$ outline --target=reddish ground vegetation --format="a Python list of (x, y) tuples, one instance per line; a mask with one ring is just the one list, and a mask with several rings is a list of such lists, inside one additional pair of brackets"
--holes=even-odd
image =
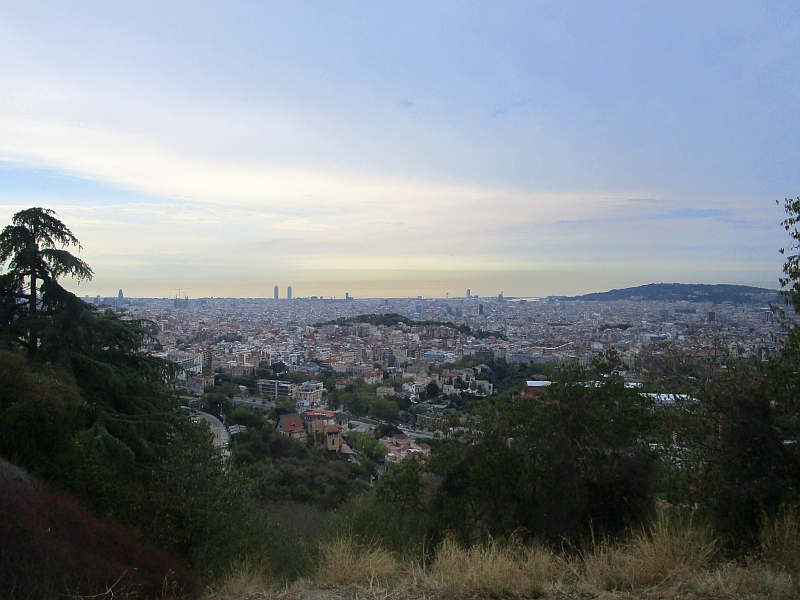
[(175, 559), (141, 541), (137, 535), (117, 525), (99, 519), (67, 495), (53, 490), (7, 462), (0, 460), (0, 598), (62, 598), (66, 595), (86, 595), (103, 593), (113, 588), (118, 597), (128, 594), (132, 597), (160, 597), (167, 591), (168, 595), (191, 596), (196, 595), (197, 585), (191, 573)]

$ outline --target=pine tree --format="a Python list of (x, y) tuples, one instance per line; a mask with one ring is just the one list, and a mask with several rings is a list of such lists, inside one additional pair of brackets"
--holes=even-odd
[(29, 358), (34, 359), (39, 345), (40, 321), (40, 310), (47, 299), (39, 295), (45, 290), (59, 295), (58, 277), (66, 275), (82, 280), (90, 280), (93, 275), (91, 268), (83, 261), (64, 249), (71, 246), (81, 248), (77, 238), (55, 215), (54, 211), (39, 207), (33, 207), (14, 214), (12, 225), (5, 227), (0, 235), (0, 262), (8, 263), (8, 270), (3, 282), (5, 316), (9, 326), (14, 323), (13, 334), (17, 341), (26, 344)]
[(88, 265), (64, 248), (81, 247), (78, 240), (51, 209), (34, 207), (16, 213), (11, 224), (0, 233), (0, 261), (7, 264), (6, 273), (0, 277), (0, 340), (6, 348), (23, 351), (34, 365), (48, 365), (71, 375), (80, 388), (89, 412), (89, 429), (99, 444), (126, 460), (146, 460), (163, 451), (174, 428), (181, 422), (176, 403), (166, 382), (170, 380), (173, 366), (163, 360), (138, 352), (153, 323), (122, 318), (110, 311), (99, 312), (60, 285), (59, 278), (69, 276), (79, 280), (90, 280), (94, 273)]

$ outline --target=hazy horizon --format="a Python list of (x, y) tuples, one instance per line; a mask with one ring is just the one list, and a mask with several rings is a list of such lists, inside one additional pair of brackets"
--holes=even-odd
[[(90, 283), (70, 283), (66, 286), (80, 296), (115, 297), (121, 288), (126, 298), (171, 298), (178, 294), (192, 298), (273, 298), (274, 285), (279, 285), (280, 300), (286, 298), (287, 286), (292, 286), (294, 298), (317, 296), (344, 299), (347, 294), (356, 299), (377, 298), (415, 298), (420, 295), (426, 298), (463, 298), (468, 288), (473, 296), (495, 297), (501, 292), (507, 297), (523, 297), (572, 296), (655, 283), (727, 284), (731, 281), (715, 280), (677, 281), (667, 278), (650, 281), (622, 280), (607, 287), (599, 287), (591, 282), (610, 281), (606, 275), (590, 272), (523, 272), (494, 274), (418, 272), (344, 272), (329, 271), (324, 273), (296, 273), (294, 277), (287, 273), (273, 278), (255, 277), (239, 282), (224, 279), (220, 281), (186, 279), (184, 286), (173, 286), (173, 280), (146, 278), (139, 280), (128, 280), (127, 286), (116, 286), (103, 276)], [(739, 284), (778, 290), (778, 281), (762, 284), (755, 280), (750, 283)], [(503, 288), (499, 286), (512, 280), (518, 281), (515, 286)], [(232, 289), (241, 290), (240, 294), (230, 293)]]
[(294, 3), (5, 3), (0, 9), (0, 221), (6, 225), (15, 211), (32, 206), (52, 207), (80, 240), (96, 280), (69, 288), (83, 294), (171, 297), (179, 287), (194, 296), (271, 297), (272, 285), (293, 286), (296, 295), (398, 297), (504, 293), (517, 296), (571, 295), (654, 282), (731, 283), (777, 288), (786, 241), (778, 199), (798, 195), (800, 179), (800, 8), (786, 2), (644, 3), (414, 2)]

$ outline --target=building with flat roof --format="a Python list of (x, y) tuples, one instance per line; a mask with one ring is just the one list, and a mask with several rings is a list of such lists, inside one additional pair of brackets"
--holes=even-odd
[(535, 396), (541, 394), (545, 389), (551, 385), (551, 381), (537, 380), (530, 380), (525, 382), (524, 395), (527, 396)]
[(272, 400), (285, 399), (294, 399), (295, 397), (296, 384), (287, 381), (259, 379), (257, 382), (257, 386), (260, 394)]

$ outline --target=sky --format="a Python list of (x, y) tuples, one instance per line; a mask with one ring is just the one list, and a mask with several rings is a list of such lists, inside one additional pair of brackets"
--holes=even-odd
[(800, 195), (800, 10), (798, 2), (374, 2), (37, 2), (0, 0), (0, 224), (8, 224), (16, 211), (32, 206), (51, 207), (83, 243), (80, 255), (96, 272), (93, 281), (67, 285), (79, 294), (172, 297), (178, 287), (190, 296), (272, 297), (272, 285), (293, 286), (295, 296), (462, 296), (467, 288), (480, 295), (537, 296), (583, 293), (652, 282), (731, 283), (777, 287), (786, 241), (778, 199)]

